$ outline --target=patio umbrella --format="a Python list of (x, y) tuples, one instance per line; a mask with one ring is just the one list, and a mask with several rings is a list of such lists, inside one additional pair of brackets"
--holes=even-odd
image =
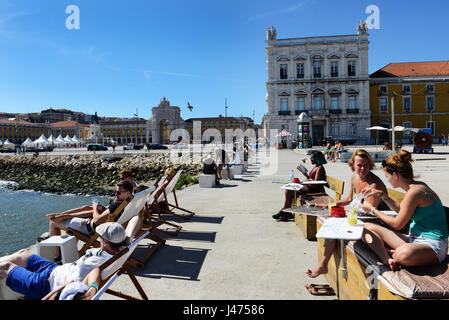
[(380, 126), (375, 126), (371, 127), (365, 129), (367, 130), (376, 130), (376, 150), (377, 148), (378, 144), (379, 132), (377, 131), (381, 130), (385, 130), (388, 131), (388, 130), (392, 131), (390, 129)]

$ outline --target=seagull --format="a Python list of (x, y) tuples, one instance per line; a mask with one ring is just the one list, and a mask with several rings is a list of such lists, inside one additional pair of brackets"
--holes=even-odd
[(189, 102), (187, 102), (187, 106), (190, 111), (192, 111), (193, 107), (194, 106), (191, 106)]

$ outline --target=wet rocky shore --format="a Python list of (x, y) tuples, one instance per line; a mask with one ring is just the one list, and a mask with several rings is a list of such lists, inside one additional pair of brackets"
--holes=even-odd
[(84, 194), (113, 195), (115, 185), (119, 179), (119, 172), (123, 169), (129, 169), (133, 172), (134, 180), (141, 184), (149, 185), (163, 174), (166, 169), (172, 167), (176, 170), (183, 169), (183, 180), (190, 181), (201, 173), (201, 164), (192, 162), (171, 162), (169, 155), (159, 154), (151, 155), (136, 155), (129, 157), (102, 157), (91, 155), (72, 155), (52, 157), (0, 156), (0, 180), (16, 182), (7, 186), (14, 190), (32, 190), (60, 194)]

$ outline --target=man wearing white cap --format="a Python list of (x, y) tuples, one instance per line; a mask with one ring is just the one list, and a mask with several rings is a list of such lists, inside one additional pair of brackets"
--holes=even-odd
[(59, 265), (34, 254), (26, 249), (21, 250), (14, 254), (0, 258), (0, 279), (6, 278), (6, 284), (14, 291), (24, 294), (26, 298), (33, 299), (41, 299), (55, 288), (71, 281), (83, 281), (91, 271), (100, 266), (114, 255), (119, 252), (122, 247), (127, 245), (127, 239), (125, 230), (119, 223), (112, 222), (102, 224), (96, 228), (96, 232), (100, 235), (100, 248), (92, 248), (87, 250), (85, 255), (78, 259), (76, 262)]

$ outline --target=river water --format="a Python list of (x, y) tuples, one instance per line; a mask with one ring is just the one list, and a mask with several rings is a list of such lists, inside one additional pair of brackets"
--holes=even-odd
[[(36, 239), (43, 233), (48, 231), (48, 219), (45, 214), (59, 212), (78, 207), (91, 204), (91, 196), (69, 195), (58, 195), (25, 190), (19, 191), (13, 191), (6, 188), (7, 182), (0, 182), (0, 257), (5, 255), (30, 246), (36, 243)], [(109, 198), (105, 197), (98, 197), (101, 203), (105, 205), (109, 204)]]

